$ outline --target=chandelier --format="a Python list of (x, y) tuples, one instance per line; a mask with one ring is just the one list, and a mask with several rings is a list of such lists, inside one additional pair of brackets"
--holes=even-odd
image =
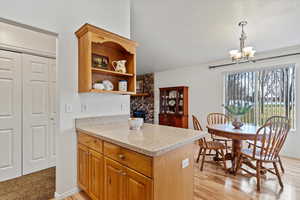
[(239, 63), (241, 61), (251, 61), (252, 58), (254, 58), (254, 55), (256, 51), (251, 46), (245, 47), (245, 42), (247, 38), (247, 36), (245, 32), (244, 31), (244, 26), (248, 25), (247, 24), (247, 21), (242, 21), (237, 24), (241, 27), (242, 31), (240, 39), (240, 49), (238, 50), (232, 50), (229, 52), (233, 62)]

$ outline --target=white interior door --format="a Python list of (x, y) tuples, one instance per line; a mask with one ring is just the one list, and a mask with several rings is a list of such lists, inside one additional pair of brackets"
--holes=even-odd
[(50, 60), (46, 58), (28, 55), (23, 55), (23, 125), (23, 174), (26, 174), (48, 168), (49, 164), (49, 134), (50, 130), (49, 123), (50, 112), (49, 105), (49, 74)]
[(21, 78), (21, 54), (5, 51), (0, 50), (0, 181), (2, 181), (20, 176), (21, 174), (21, 162), (22, 158), (21, 151), (21, 141), (22, 137), (21, 133), (22, 129), (22, 124), (21, 120), (22, 114)]
[(52, 59), (50, 60), (49, 73), (49, 95), (50, 103), (49, 107), (50, 113), (49, 130), (50, 128), (49, 137), (49, 143), (50, 141), (49, 148), (49, 167), (55, 166), (56, 162), (56, 143), (57, 123), (57, 86), (56, 88), (57, 81), (56, 74), (57, 70), (56, 65), (56, 60)]

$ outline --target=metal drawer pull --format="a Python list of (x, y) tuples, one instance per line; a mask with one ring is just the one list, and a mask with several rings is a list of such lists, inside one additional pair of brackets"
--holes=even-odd
[(126, 157), (122, 154), (120, 154), (118, 155), (119, 159), (124, 160), (125, 158)]

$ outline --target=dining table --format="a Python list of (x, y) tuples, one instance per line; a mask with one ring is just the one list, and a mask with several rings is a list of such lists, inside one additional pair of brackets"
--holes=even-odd
[[(227, 138), (232, 140), (232, 149), (231, 153), (226, 155), (227, 160), (231, 160), (232, 161), (232, 165), (230, 169), (229, 168), (230, 173), (235, 173), (237, 163), (237, 159), (238, 155), (241, 150), (243, 143), (243, 141), (250, 140), (255, 140), (256, 138), (256, 134), (257, 130), (261, 127), (251, 124), (245, 124), (239, 129), (234, 128), (231, 123), (227, 123), (223, 124), (217, 124), (207, 125), (208, 132), (211, 134), (222, 137)], [(254, 167), (251, 162), (246, 162), (247, 165), (252, 168), (255, 169), (255, 165)]]

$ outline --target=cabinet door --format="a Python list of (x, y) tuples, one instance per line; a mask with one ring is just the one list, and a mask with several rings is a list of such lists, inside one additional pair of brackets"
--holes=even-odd
[(128, 168), (126, 170), (126, 195), (126, 200), (152, 200), (152, 180), (143, 175)]
[(105, 176), (104, 180), (105, 180), (104, 184), (104, 188), (105, 200), (126, 200), (125, 195), (125, 180), (126, 176), (125, 172), (125, 168), (120, 164), (119, 163), (107, 158), (105, 158)]
[(159, 124), (161, 125), (170, 126), (171, 125), (168, 118), (168, 115), (164, 114), (159, 114)]
[(103, 200), (104, 196), (103, 192), (104, 190), (104, 184), (103, 186), (104, 178), (104, 163), (103, 156), (99, 153), (92, 150), (88, 150), (90, 151), (89, 158), (89, 192), (88, 192), (90, 196), (93, 200)]
[(56, 64), (56, 60), (54, 59), (50, 59), (49, 72), (49, 113), (50, 117), (49, 126), (49, 167), (55, 166), (56, 164), (56, 145), (57, 125), (57, 91), (56, 93), (57, 85)]
[(78, 174), (77, 173), (78, 184), (81, 189), (88, 193), (89, 185), (89, 151), (87, 147), (83, 145), (79, 144), (78, 143), (77, 156), (77, 162), (78, 162), (77, 166)]
[(36, 56), (27, 55), (23, 55), (23, 118), (23, 174), (26, 174), (48, 168), (49, 164), (49, 94), (49, 59)]
[(21, 90), (21, 55), (19, 54), (0, 50), (0, 117), (0, 181), (2, 181), (20, 176), (21, 174), (21, 162), (22, 158), (21, 151), (21, 137), (22, 126), (21, 117), (22, 113), (21, 108), (22, 101)]

